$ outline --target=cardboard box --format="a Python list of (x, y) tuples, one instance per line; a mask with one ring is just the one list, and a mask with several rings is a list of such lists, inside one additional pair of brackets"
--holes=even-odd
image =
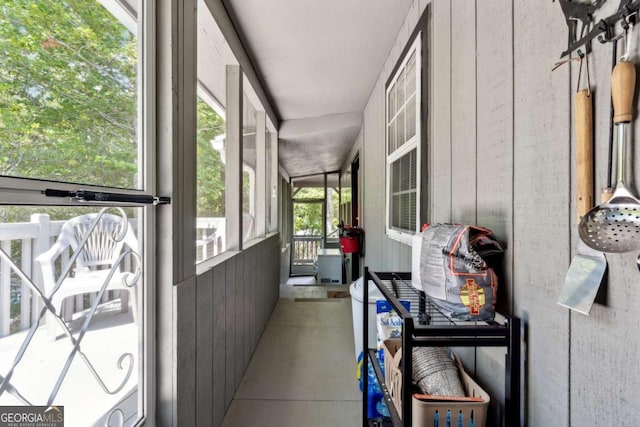
[[(441, 426), (444, 425), (448, 411), (451, 415), (451, 425), (458, 425), (458, 417), (462, 417), (464, 427), (468, 425), (473, 413), (474, 427), (485, 427), (486, 421), (486, 416), (490, 400), (490, 396), (465, 372), (464, 368), (457, 357), (455, 357), (459, 370), (461, 378), (467, 397), (479, 397), (484, 400), (480, 402), (430, 401), (422, 401), (415, 398), (412, 399), (412, 426), (429, 426), (434, 425), (434, 418), (437, 410)], [(402, 373), (400, 367), (402, 356), (400, 339), (390, 339), (384, 341), (385, 382), (397, 411), (402, 417), (402, 404), (401, 400), (402, 384)]]
[(390, 394), (395, 407), (401, 417), (402, 411), (401, 393), (402, 391), (402, 372), (400, 368), (401, 358), (401, 339), (394, 338), (383, 341), (384, 347), (384, 357), (385, 379), (385, 383)]

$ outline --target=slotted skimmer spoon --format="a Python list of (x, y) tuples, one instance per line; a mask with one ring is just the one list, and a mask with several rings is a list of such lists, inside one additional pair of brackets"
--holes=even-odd
[(634, 64), (630, 62), (620, 62), (613, 70), (611, 83), (614, 112), (613, 122), (617, 128), (618, 132), (617, 161), (617, 183), (615, 192), (609, 201), (592, 209), (583, 216), (579, 228), (579, 235), (586, 245), (600, 252), (613, 253), (622, 253), (640, 249), (640, 201), (626, 187), (624, 183), (625, 175), (625, 167), (627, 128), (632, 119), (632, 108), (635, 86), (636, 74)]

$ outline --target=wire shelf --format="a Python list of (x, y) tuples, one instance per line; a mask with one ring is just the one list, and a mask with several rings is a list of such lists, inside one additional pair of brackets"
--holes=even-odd
[[(504, 347), (508, 350), (505, 359), (505, 390), (504, 394), (505, 416), (505, 426), (514, 426), (519, 424), (520, 414), (520, 319), (512, 316), (506, 317), (499, 323), (495, 321), (460, 321), (449, 317), (440, 310), (421, 289), (415, 289), (411, 283), (411, 272), (373, 272), (365, 267), (365, 290), (363, 301), (369, 301), (369, 288), (377, 287), (403, 321), (402, 334), (402, 384), (410, 384), (412, 376), (412, 348), (424, 346), (467, 347)], [(372, 363), (379, 383), (384, 393), (384, 400), (395, 409), (389, 395), (374, 349), (369, 349), (368, 334), (364, 333), (363, 338), (363, 348), (368, 349), (363, 360), (363, 370), (368, 373), (368, 364)], [(411, 425), (412, 414), (411, 389), (404, 386), (401, 390), (401, 417), (399, 412), (391, 411), (393, 426)], [(363, 406), (363, 426), (371, 425), (367, 418), (368, 392), (368, 376), (364, 375), (363, 382), (364, 389)], [(363, 325), (368, 325), (368, 310), (363, 310)], [(408, 311), (402, 303), (402, 299), (411, 303)]]
[(381, 274), (380, 282), (388, 291), (392, 295), (400, 301), (410, 301), (410, 308), (409, 312), (417, 322), (416, 326), (423, 325), (477, 326), (488, 325), (497, 325), (498, 323), (494, 321), (484, 321), (472, 320), (466, 321), (453, 319), (441, 311), (423, 291), (415, 288), (406, 274), (394, 273)]

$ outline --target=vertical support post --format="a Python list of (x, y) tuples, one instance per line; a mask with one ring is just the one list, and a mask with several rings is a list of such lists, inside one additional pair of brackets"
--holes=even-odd
[[(72, 321), (72, 315), (74, 311), (76, 312), (84, 310), (84, 294), (77, 294), (74, 299), (68, 299), (62, 303), (65, 308), (65, 318), (64, 316), (65, 321)], [(74, 309), (68, 312), (67, 312), (66, 308), (70, 307)], [(75, 301), (75, 306), (74, 304)]]
[(267, 182), (266, 157), (266, 115), (264, 111), (257, 111), (256, 114), (256, 200), (256, 237), (262, 237), (266, 235), (267, 226), (266, 221), (266, 200), (268, 189), (266, 186)]
[(505, 418), (507, 426), (520, 426), (520, 406), (521, 402), (520, 395), (520, 384), (521, 374), (520, 370), (521, 360), (521, 329), (520, 319), (516, 317), (511, 317), (506, 320), (509, 334), (508, 339), (508, 351), (505, 357)]
[(293, 183), (291, 178), (289, 178), (288, 183), (288, 188), (286, 192), (287, 203), (285, 205), (287, 214), (283, 213), (283, 225), (287, 224), (286, 225), (286, 233), (287, 239), (290, 244), (290, 269), (289, 267), (290, 274), (293, 272), (294, 260), (297, 256), (296, 251), (294, 235), (295, 231), (294, 232), (293, 215), (294, 211), (293, 188)]
[[(0, 337), (8, 336), (10, 332), (10, 323), (11, 315), (10, 311), (11, 305), (11, 299), (10, 295), (11, 285), (11, 271), (9, 263), (3, 260), (2, 259), (0, 266), (0, 314)], [(7, 240), (2, 242), (1, 245), (2, 250), (11, 258), (11, 240)]]
[[(41, 254), (45, 252), (50, 248), (51, 242), (51, 236), (50, 217), (46, 214), (33, 214), (30, 219), (32, 223), (36, 223), (39, 225), (38, 230), (38, 234), (34, 241), (32, 251), (32, 269), (33, 273), (32, 278), (33, 282), (43, 291), (43, 281), (42, 272), (38, 265), (35, 264), (35, 259)], [(44, 307), (40, 298), (31, 298), (31, 324), (36, 323), (39, 314)]]
[(146, 348), (144, 361), (148, 374), (140, 384), (145, 386), (140, 403), (150, 417), (149, 425), (164, 425), (189, 424), (190, 417), (185, 417), (192, 409), (195, 376), (189, 365), (182, 362), (191, 358), (189, 337), (176, 333), (185, 320), (178, 316), (176, 284), (187, 283), (195, 276), (196, 238), (196, 132), (197, 126), (196, 107), (197, 85), (197, 0), (157, 0), (140, 2), (139, 18), (143, 44), (142, 59), (144, 87), (141, 94), (148, 108), (143, 109), (145, 130), (143, 137), (146, 147), (144, 176), (148, 190), (172, 197), (172, 204), (143, 208), (143, 223), (139, 224), (138, 235), (147, 246), (142, 252), (145, 281), (153, 286), (136, 291), (140, 297), (135, 299), (139, 315), (156, 321), (145, 321), (138, 332), (154, 339), (140, 341), (140, 348)]
[(328, 202), (327, 174), (325, 173), (323, 178), (324, 180), (324, 193), (323, 197), (322, 220), (322, 248), (326, 247), (327, 238), (328, 230), (327, 226), (328, 216), (328, 210), (327, 206)]
[(271, 162), (270, 169), (267, 173), (271, 173), (271, 178), (270, 183), (271, 187), (268, 191), (269, 195), (267, 196), (271, 198), (271, 223), (269, 226), (269, 231), (276, 230), (278, 229), (278, 185), (279, 181), (278, 172), (279, 165), (278, 152), (278, 137), (277, 132), (270, 132), (271, 144), (270, 143), (271, 154)]
[[(31, 324), (31, 291), (24, 281), (21, 287), (20, 314), (20, 330), (24, 330), (29, 328)], [(22, 239), (22, 257), (21, 268), (27, 277), (32, 277), (32, 241), (29, 239)]]
[(402, 400), (402, 419), (405, 426), (412, 426), (412, 402), (411, 385), (413, 376), (412, 369), (412, 342), (414, 330), (414, 324), (412, 316), (411, 317), (403, 318), (402, 341), (402, 357), (403, 361), (402, 386), (401, 396)]
[(362, 407), (363, 427), (368, 426), (368, 345), (369, 347), (368, 338), (368, 305), (369, 293), (368, 286), (370, 278), (368, 266), (364, 270), (363, 294), (362, 303), (363, 318), (362, 331), (362, 344), (363, 342), (362, 351), (362, 373), (361, 371), (362, 378), (363, 390)]
[(242, 163), (243, 141), (242, 137), (243, 129), (242, 117), (243, 109), (242, 71), (238, 65), (226, 65), (226, 99), (227, 103), (225, 150), (226, 165), (225, 184), (226, 247), (227, 250), (242, 250), (242, 245)]

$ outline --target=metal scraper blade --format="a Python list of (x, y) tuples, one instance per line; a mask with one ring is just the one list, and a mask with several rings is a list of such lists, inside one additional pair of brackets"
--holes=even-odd
[(585, 244), (579, 237), (577, 247), (578, 253), (573, 259), (566, 276), (565, 281), (558, 302), (561, 305), (587, 315), (589, 314), (605, 272), (607, 264), (606, 259), (603, 253), (592, 249)]

